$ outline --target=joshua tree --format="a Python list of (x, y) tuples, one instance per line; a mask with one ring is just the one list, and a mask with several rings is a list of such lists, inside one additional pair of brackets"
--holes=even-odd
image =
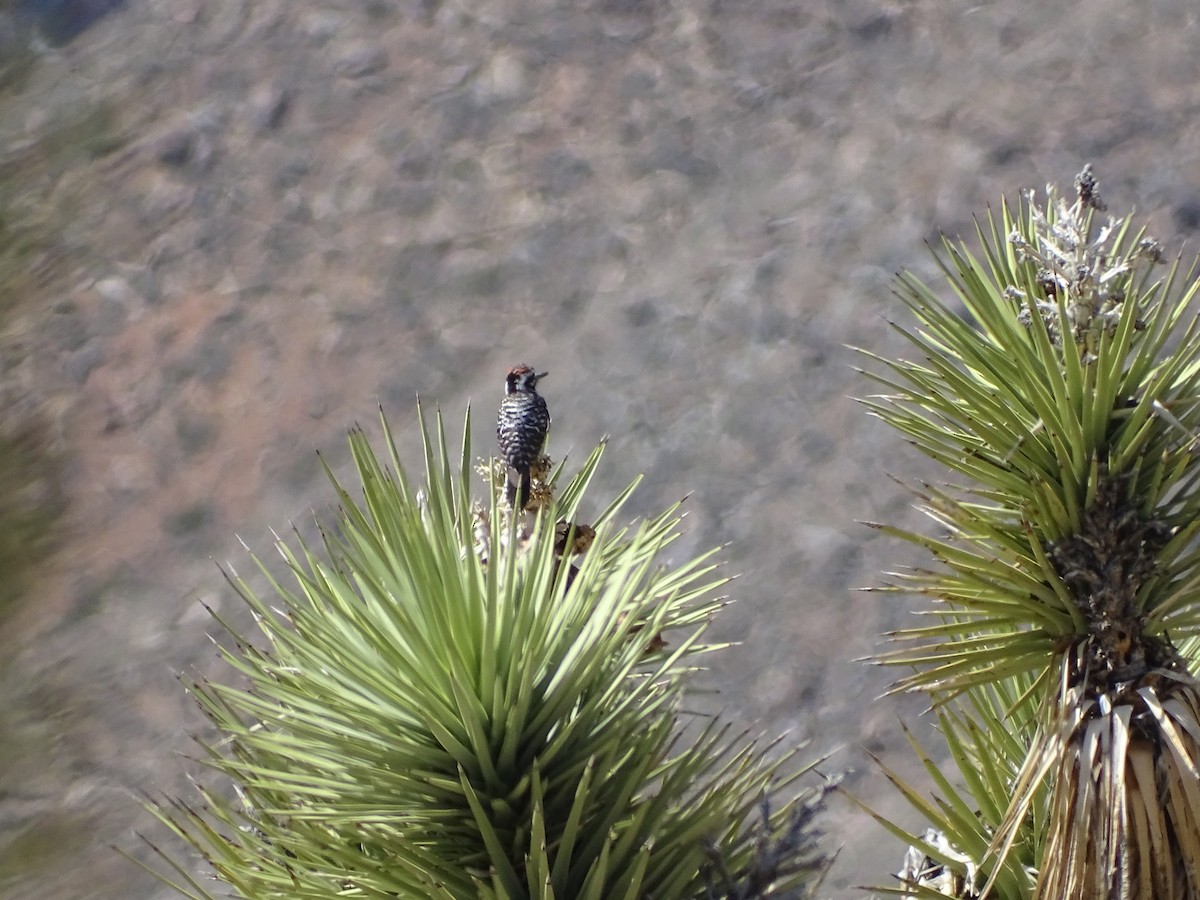
[(959, 787), (913, 742), (941, 792), (932, 801), (894, 777), (933, 828), (918, 834), (889, 826), (913, 845), (898, 893), (908, 896), (1179, 899), (1200, 897), (1200, 688), (1193, 676), (1200, 648), (1200, 329), (1193, 304), (1200, 282), (1127, 220), (1107, 218), (1090, 168), (1084, 168), (1068, 201), (1048, 188), (1044, 205), (1030, 193), (978, 226), (979, 256), (962, 243), (946, 241), (938, 258), (949, 289), (945, 300), (910, 274), (900, 276), (896, 289), (918, 324), (899, 327), (915, 351), (908, 359), (875, 359), (869, 375), (884, 391), (865, 400), (868, 408), (961, 480), (958, 485), (922, 484), (914, 490), (940, 532), (935, 535), (877, 526), (928, 551), (934, 566), (896, 574), (885, 590), (919, 594), (933, 601), (922, 623), (890, 635), (896, 645), (878, 661), (911, 668), (896, 689), (928, 693), (961, 778)]
[[(670, 567), (659, 556), (678, 534), (676, 508), (634, 527), (617, 524), (632, 485), (586, 525), (579, 519), (603, 444), (560, 492), (554, 489), (562, 474), (543, 457), (532, 465), (529, 512), (515, 512), (503, 500), (505, 465), (495, 460), (480, 467), (492, 489), (486, 502), (472, 501), (468, 414), (461, 454), (451, 458), (439, 415), (432, 436), (423, 421), (426, 477), (418, 488), (408, 480), (385, 422), (386, 455), (382, 464), (361, 430), (349, 436), (362, 493), (336, 486), (341, 513), (319, 552), (298, 539), (278, 545), (295, 588), (267, 576), (269, 589), (261, 593), (232, 573), (229, 581), (253, 611), (260, 634), (239, 637), (225, 655), (235, 679), (191, 686), (220, 737), (205, 755), (214, 775), (202, 789), (203, 805), (173, 799), (155, 807), (159, 817), (201, 854), (217, 878), (244, 898), (539, 898), (543, 900), (807, 897), (824, 870), (813, 819), (826, 789), (798, 795), (793, 753), (751, 743), (717, 722), (681, 722), (684, 678), (699, 655), (714, 650), (702, 635), (722, 601), (713, 594), (725, 581), (709, 553)], [(188, 870), (164, 854), (179, 892), (195, 898), (210, 896)]]

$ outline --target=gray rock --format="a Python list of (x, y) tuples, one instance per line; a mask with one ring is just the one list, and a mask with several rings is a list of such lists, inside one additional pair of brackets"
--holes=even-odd
[(300, 24), (300, 29), (313, 45), (322, 45), (332, 38), (345, 28), (347, 24), (346, 16), (336, 12), (324, 10), (315, 10), (303, 14)]
[(337, 57), (334, 68), (337, 75), (352, 79), (362, 78), (377, 73), (388, 66), (388, 57), (386, 51), (382, 45), (372, 42), (362, 42), (347, 47)]
[(135, 297), (142, 298), (147, 304), (156, 305), (162, 298), (162, 292), (153, 268), (149, 266), (144, 266), (132, 272), (130, 276), (129, 285)]
[(624, 307), (623, 311), (627, 324), (632, 328), (640, 328), (649, 325), (657, 324), (661, 317), (660, 310), (665, 304), (661, 298), (646, 298)]
[(97, 341), (90, 341), (68, 357), (63, 365), (67, 376), (76, 384), (83, 384), (94, 369), (102, 363), (104, 356), (103, 351)]
[(164, 531), (168, 534), (175, 537), (186, 538), (194, 537), (208, 530), (217, 518), (215, 510), (212, 505), (205, 502), (198, 502), (175, 513), (170, 514), (164, 518), (162, 523)]
[(1172, 210), (1172, 214), (1175, 225), (1183, 231), (1193, 231), (1200, 227), (1200, 195), (1193, 194), (1177, 202)]
[(116, 333), (122, 329), (128, 320), (128, 305), (126, 301), (110, 296), (101, 296), (91, 324), (95, 333), (107, 335)]
[(638, 161), (634, 168), (637, 174), (647, 174), (657, 171), (672, 171), (684, 176), (698, 186), (705, 186), (714, 182), (720, 174), (719, 167), (712, 161), (699, 156), (686, 146), (674, 141), (666, 141)]
[(399, 147), (392, 158), (393, 170), (397, 176), (410, 179), (423, 179), (429, 176), (434, 169), (434, 156), (432, 150), (423, 143), (405, 135), (395, 137), (394, 141)]
[(74, 305), (68, 301), (57, 305), (48, 326), (50, 337), (52, 344), (62, 350), (72, 351), (80, 349), (89, 339), (91, 335), (86, 323)]
[(274, 188), (282, 192), (299, 184), (310, 171), (311, 167), (310, 163), (304, 155), (297, 155), (277, 167), (272, 174), (271, 183)]
[(392, 186), (384, 191), (381, 197), (382, 206), (402, 216), (409, 217), (419, 217), (429, 212), (433, 207), (437, 198), (437, 187), (431, 182), (419, 182), (410, 184)]
[(190, 160), (197, 135), (194, 129), (187, 127), (180, 127), (164, 134), (153, 142), (152, 153), (159, 162), (172, 167), (180, 167), (184, 165)]
[(561, 197), (573, 192), (593, 176), (593, 169), (587, 161), (562, 151), (551, 154), (538, 165), (536, 171), (540, 189), (550, 196)]
[(486, 104), (470, 93), (463, 92), (449, 96), (438, 104), (442, 117), (443, 126), (441, 136), (447, 142), (466, 140), (481, 142), (486, 138), (495, 126), (499, 117), (498, 105)]
[(224, 329), (219, 322), (209, 327), (189, 354), (167, 368), (166, 375), (170, 382), (179, 383), (195, 378), (207, 385), (213, 386), (221, 382), (232, 365), (232, 356), (223, 334)]
[(603, 0), (597, 5), (602, 28), (606, 37), (624, 41), (637, 41), (649, 37), (653, 32), (655, 23), (656, 5), (652, 0)]
[(205, 172), (210, 168), (213, 158), (215, 146), (211, 137), (192, 124), (186, 124), (168, 131), (155, 140), (152, 145), (152, 153), (159, 162), (169, 167), (179, 169), (185, 168), (197, 172)]
[(246, 116), (251, 125), (260, 130), (267, 131), (274, 130), (280, 127), (290, 109), (292, 98), (288, 90), (277, 85), (270, 84), (261, 86), (253, 92), (246, 106)]
[(210, 418), (191, 413), (184, 412), (175, 421), (175, 432), (181, 448), (185, 455), (189, 456), (206, 449), (213, 444), (218, 434), (218, 430), (215, 424)]

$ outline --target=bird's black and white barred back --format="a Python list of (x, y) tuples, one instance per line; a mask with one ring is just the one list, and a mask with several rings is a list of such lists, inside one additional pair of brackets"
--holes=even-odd
[(505, 394), (500, 406), (497, 423), (497, 437), (501, 457), (508, 468), (506, 491), (507, 502), (518, 510), (523, 509), (529, 499), (531, 483), (531, 468), (540, 455), (551, 420), (545, 400), (536, 390), (538, 381), (549, 373), (538, 374), (533, 368), (523, 364), (511, 368), (506, 377)]

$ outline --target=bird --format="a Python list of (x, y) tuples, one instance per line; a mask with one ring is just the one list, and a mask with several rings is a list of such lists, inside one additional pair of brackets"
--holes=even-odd
[(501, 457), (508, 469), (506, 484), (506, 501), (517, 510), (522, 510), (528, 502), (531, 488), (531, 468), (540, 455), (551, 421), (547, 405), (544, 399), (536, 390), (538, 381), (549, 373), (539, 374), (528, 365), (522, 364), (511, 368), (506, 376), (505, 393), (499, 409), (497, 421), (497, 436)]

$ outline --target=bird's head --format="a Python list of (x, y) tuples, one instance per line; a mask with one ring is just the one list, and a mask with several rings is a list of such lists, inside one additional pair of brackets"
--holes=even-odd
[(539, 374), (531, 367), (521, 364), (509, 370), (506, 380), (506, 394), (511, 394), (519, 392), (532, 392), (536, 390), (537, 382), (548, 374), (544, 372)]

